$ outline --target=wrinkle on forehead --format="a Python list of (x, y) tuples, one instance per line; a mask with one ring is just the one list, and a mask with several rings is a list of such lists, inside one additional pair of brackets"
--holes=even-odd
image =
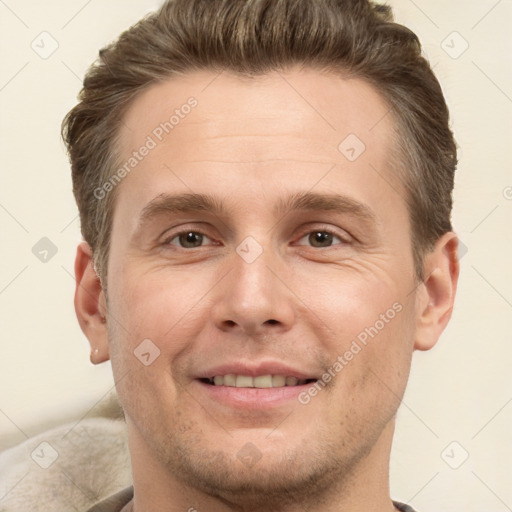
[(149, 157), (167, 148), (174, 162), (206, 160), (238, 161), (242, 162), (281, 159), (332, 161), (341, 157), (337, 145), (350, 134), (354, 134), (379, 153), (390, 145), (392, 131), (390, 110), (385, 101), (371, 85), (359, 79), (345, 79), (338, 75), (305, 69), (284, 73), (273, 72), (254, 80), (245, 80), (232, 73), (224, 72), (211, 83), (216, 74), (206, 71), (196, 72), (173, 78), (150, 87), (137, 98), (124, 117), (124, 124), (121, 128), (121, 153), (124, 157), (141, 145), (154, 129), (164, 122), (192, 96), (197, 100), (197, 106), (166, 135)]

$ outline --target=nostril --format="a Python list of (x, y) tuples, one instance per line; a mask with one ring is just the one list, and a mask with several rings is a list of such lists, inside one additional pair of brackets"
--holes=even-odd
[(273, 319), (271, 319), (265, 322), (266, 323), (272, 325), (274, 325), (278, 323), (278, 321)]

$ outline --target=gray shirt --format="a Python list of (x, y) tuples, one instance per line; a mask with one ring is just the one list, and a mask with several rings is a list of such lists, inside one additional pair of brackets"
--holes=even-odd
[[(129, 487), (92, 507), (88, 512), (128, 512), (131, 508), (127, 506), (133, 498), (133, 487)], [(402, 512), (415, 512), (410, 506), (396, 502), (393, 502), (396, 508)]]

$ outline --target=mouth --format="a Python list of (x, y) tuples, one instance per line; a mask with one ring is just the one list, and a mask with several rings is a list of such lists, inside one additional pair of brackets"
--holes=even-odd
[(205, 378), (197, 378), (194, 382), (194, 387), (199, 395), (204, 395), (210, 401), (230, 410), (258, 411), (271, 410), (296, 402), (300, 394), (305, 392), (312, 383), (317, 382), (318, 379), (300, 379), (294, 376), (274, 375), (269, 374), (254, 376), (229, 374)]
[(235, 410), (256, 411), (269, 410), (291, 404), (314, 383), (319, 380), (321, 374), (319, 369), (306, 368), (305, 364), (297, 364), (293, 366), (277, 360), (269, 360), (252, 361), (245, 359), (238, 359), (205, 369), (195, 374), (192, 388), (201, 396), (231, 412)]
[(295, 376), (275, 375), (263, 375), (255, 376), (229, 374), (225, 375), (218, 375), (207, 378), (198, 379), (203, 383), (218, 387), (253, 388), (264, 389), (269, 388), (296, 387), (316, 382), (318, 380), (313, 378), (307, 379), (301, 379)]

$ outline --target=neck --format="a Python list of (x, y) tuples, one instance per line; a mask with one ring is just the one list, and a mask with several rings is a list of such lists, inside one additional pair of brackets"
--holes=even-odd
[(368, 453), (355, 463), (352, 469), (341, 474), (332, 474), (322, 482), (317, 482), (318, 492), (310, 493), (306, 496), (282, 496), (278, 499), (265, 496), (235, 496), (206, 493), (197, 482), (185, 482), (159, 461), (149, 446), (145, 443), (137, 429), (127, 418), (129, 440), (134, 486), (133, 512), (149, 510), (172, 512), (198, 512), (205, 510), (212, 512), (257, 512), (263, 510), (272, 510), (276, 512), (340, 512), (344, 511), (357, 512), (365, 512), (369, 510), (395, 511), (389, 492), (389, 459), (394, 426), (394, 419), (390, 421), (376, 442)]

